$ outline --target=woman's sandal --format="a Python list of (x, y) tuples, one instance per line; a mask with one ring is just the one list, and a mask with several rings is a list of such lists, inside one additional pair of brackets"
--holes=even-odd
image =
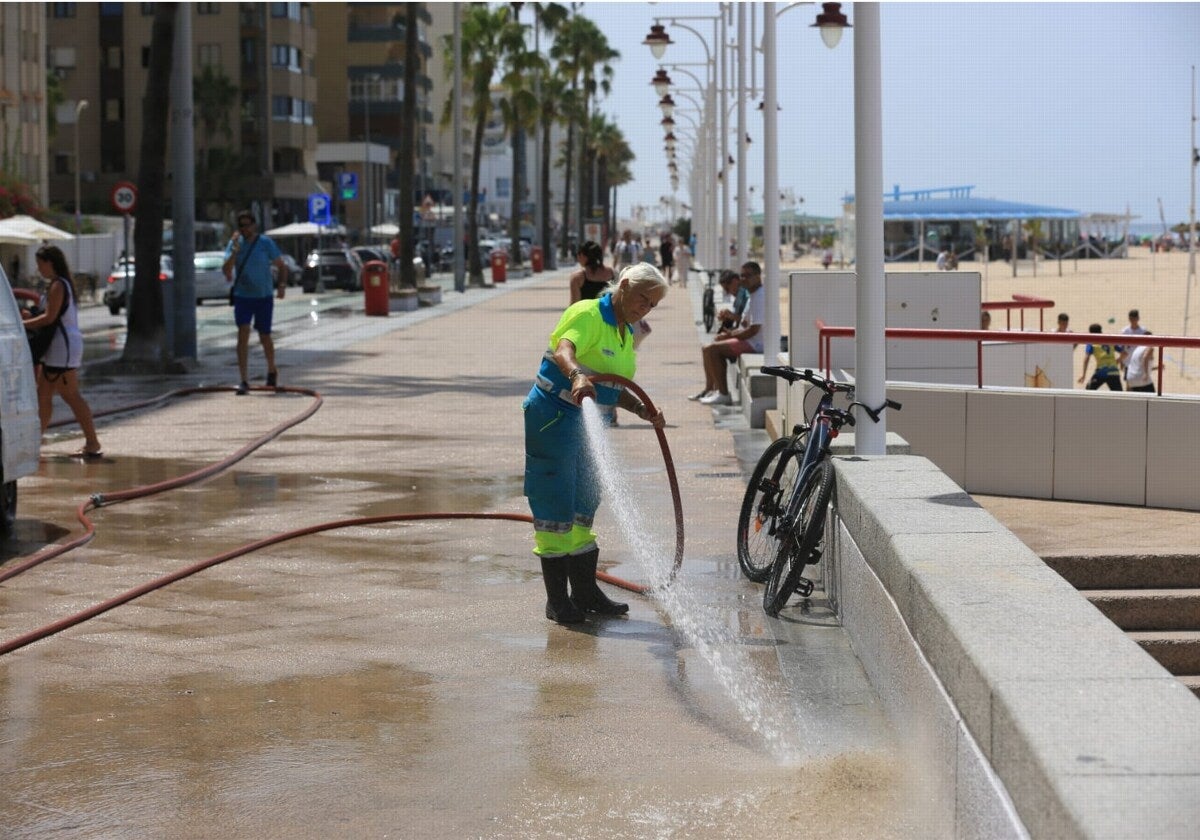
[(71, 457), (86, 459), (91, 459), (103, 457), (103, 451), (101, 450), (90, 451), (85, 448), (82, 448), (73, 453)]

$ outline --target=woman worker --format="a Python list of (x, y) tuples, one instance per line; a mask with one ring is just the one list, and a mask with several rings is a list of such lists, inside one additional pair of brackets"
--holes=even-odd
[(534, 518), (535, 554), (539, 556), (548, 599), (545, 611), (546, 618), (563, 624), (583, 622), (586, 611), (610, 616), (627, 613), (629, 605), (609, 600), (595, 581), (599, 550), (591, 524), (600, 500), (600, 487), (589, 456), (580, 403), (587, 396), (601, 405), (617, 405), (662, 429), (665, 421), (661, 412), (649, 416), (646, 405), (628, 391), (611, 383), (593, 384), (587, 376), (609, 372), (632, 380), (636, 367), (632, 325), (646, 316), (666, 295), (667, 283), (656, 267), (642, 263), (626, 268), (614, 291), (592, 300), (582, 300), (569, 306), (552, 333), (532, 389), (524, 402), (526, 465), (524, 489)]

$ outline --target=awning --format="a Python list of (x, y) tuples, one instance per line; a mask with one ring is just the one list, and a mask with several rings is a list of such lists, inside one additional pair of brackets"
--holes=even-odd
[(0, 221), (0, 237), (23, 237), (27, 242), (16, 244), (27, 244), (41, 240), (74, 240), (73, 235), (54, 226), (27, 215), (17, 215)]
[(308, 222), (296, 222), (264, 232), (266, 235), (274, 238), (304, 236), (335, 235), (345, 234), (345, 228), (341, 226), (321, 226)]
[(1059, 208), (1018, 203), (1007, 201), (962, 196), (945, 198), (915, 199), (883, 202), (884, 221), (932, 221), (1036, 219), (1078, 219), (1081, 215), (1079, 211)]

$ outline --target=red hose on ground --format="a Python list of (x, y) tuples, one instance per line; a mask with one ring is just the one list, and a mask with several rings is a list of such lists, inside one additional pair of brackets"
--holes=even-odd
[[(67, 629), (158, 589), (208, 568), (266, 547), (324, 531), (401, 521), (477, 519), (516, 521), (532, 524), (531, 515), (510, 513), (422, 513), (374, 516), (328, 522), (274, 535), (206, 559), (143, 584), (79, 612), (0, 644), (0, 657)], [(179, 477), (106, 495), (96, 494), (78, 507), (77, 517), (86, 529), (84, 534), (66, 543), (57, 544), (0, 573), (1, 582), (90, 541), (96, 531), (86, 514), (91, 509), (162, 492), (202, 480), (236, 463), (289, 428), (312, 416), (321, 406), (324, 399), (316, 392), (306, 388), (253, 389), (307, 394), (315, 399), (305, 411), (277, 426), (221, 461)], [(681, 501), (672, 458), (663, 431), (656, 428), (671, 490), (676, 522), (676, 554), (668, 583), (674, 579), (682, 563), (684, 535)], [(171, 397), (234, 390), (227, 387), (196, 387), (173, 391), (152, 400), (96, 414), (103, 416), (161, 402)], [(593, 377), (593, 381), (619, 383), (629, 388), (644, 402), (651, 414), (657, 412), (646, 392), (630, 380), (616, 375), (605, 374)], [(646, 594), (649, 587), (598, 571), (598, 579), (639, 594)]]

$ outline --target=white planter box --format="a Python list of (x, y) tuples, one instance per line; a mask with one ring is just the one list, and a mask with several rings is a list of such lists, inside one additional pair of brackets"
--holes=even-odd
[(439, 304), (442, 300), (442, 288), (439, 286), (418, 288), (417, 294), (420, 306), (431, 306)]
[(419, 305), (418, 295), (410, 293), (406, 294), (393, 294), (389, 297), (389, 311), (394, 312), (402, 312), (413, 311), (417, 309)]

